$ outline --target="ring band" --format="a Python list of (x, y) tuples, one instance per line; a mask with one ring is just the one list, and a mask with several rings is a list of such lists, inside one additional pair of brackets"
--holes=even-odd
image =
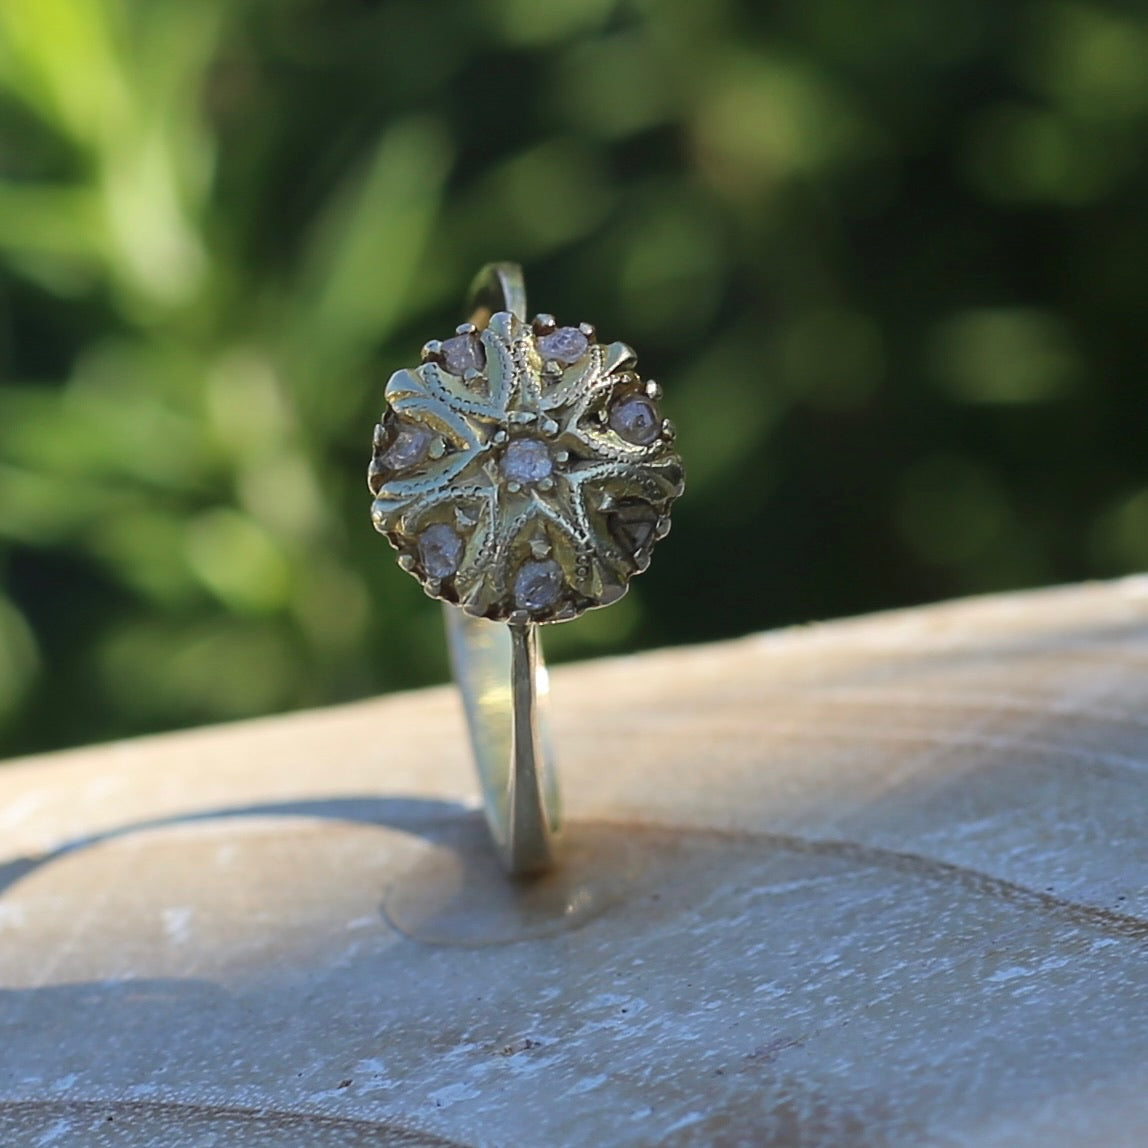
[(669, 507), (685, 488), (681, 460), (673, 449), (674, 427), (656, 411), (661, 389), (636, 375), (634, 352), (623, 343), (599, 344), (592, 326), (560, 327), (550, 315), (540, 315), (528, 324), (522, 271), (516, 264), (500, 263), (485, 266), (472, 285), (466, 321), (448, 341), (426, 343), (418, 369), (395, 371), (386, 388), (387, 409), (376, 429), (368, 482), (373, 495), (372, 520), (428, 594), (443, 601), (452, 669), (461, 694), (491, 834), (502, 865), (512, 877), (538, 873), (553, 865), (560, 824), (557, 781), (544, 717), (547, 681), (538, 632), (542, 624), (566, 620), (622, 597), (632, 575), (647, 568), (654, 543), (669, 531)]
[(557, 779), (544, 724), (548, 683), (536, 624), (505, 625), (470, 617), (451, 605), (443, 606), (454, 678), (462, 698), (473, 752), (483, 793), (485, 815), (501, 862), (508, 875), (522, 876), (543, 871), (554, 863), (554, 842), (560, 831)]

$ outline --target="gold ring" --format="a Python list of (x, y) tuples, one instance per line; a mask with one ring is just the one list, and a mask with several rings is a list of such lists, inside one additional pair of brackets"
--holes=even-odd
[(488, 823), (503, 866), (513, 876), (535, 873), (551, 866), (560, 825), (556, 780), (542, 713), (546, 681), (537, 628), (619, 600), (633, 575), (647, 569), (654, 544), (669, 531), (671, 505), (684, 489), (683, 465), (674, 448), (674, 427), (659, 413), (660, 388), (637, 375), (635, 353), (624, 342), (600, 343), (591, 325), (561, 326), (548, 314), (527, 321), (522, 271), (516, 264), (500, 263), (482, 268), (471, 290), (467, 321), (448, 340), (426, 343), (418, 368), (395, 371), (385, 390), (386, 409), (376, 429), (369, 473), (374, 527), (396, 548), (400, 565), (419, 580), (427, 594), (444, 602), (454, 676), (462, 695)]

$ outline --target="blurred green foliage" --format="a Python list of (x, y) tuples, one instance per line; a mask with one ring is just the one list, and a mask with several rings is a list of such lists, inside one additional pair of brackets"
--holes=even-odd
[(386, 376), (453, 325), (469, 276), (489, 258), (523, 261), (535, 306), (638, 346), (646, 372), (663, 381), (690, 472), (690, 488), (652, 571), (618, 607), (547, 632), (559, 657), (727, 635), (770, 625), (958, 594), (1130, 571), (1148, 564), (1148, 459), (1145, 448), (1148, 257), (1148, 16), (1142, 3), (985, 0), (230, 0), (2, 0), (0, 33), (0, 741), (9, 752), (348, 698), (445, 676), (438, 613), (370, 528), (363, 470)]

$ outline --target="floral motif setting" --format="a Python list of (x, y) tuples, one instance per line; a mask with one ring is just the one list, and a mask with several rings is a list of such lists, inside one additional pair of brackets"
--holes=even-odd
[(528, 323), (499, 311), (482, 331), (465, 323), (450, 340), (426, 344), (418, 369), (396, 371), (386, 387), (387, 410), (376, 429), (369, 478), (374, 526), (398, 549), (400, 565), (419, 579), (428, 594), (459, 605), (470, 614), (515, 624), (567, 620), (592, 607), (609, 604), (624, 595), (630, 576), (647, 568), (654, 544), (670, 530), (669, 508), (684, 488), (682, 463), (673, 448), (674, 427), (658, 413), (659, 387), (637, 376), (633, 351), (623, 343), (599, 344), (591, 326), (561, 327), (545, 314)]

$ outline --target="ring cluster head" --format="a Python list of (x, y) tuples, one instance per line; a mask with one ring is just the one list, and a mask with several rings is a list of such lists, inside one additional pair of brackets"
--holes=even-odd
[(600, 344), (591, 325), (559, 326), (551, 316), (539, 315), (530, 324), (507, 312), (497, 312), (482, 331), (466, 323), (448, 340), (426, 344), (419, 368), (396, 371), (386, 387), (387, 408), (376, 429), (369, 477), (374, 525), (398, 550), (400, 564), (420, 581), (427, 593), (458, 605), (473, 615), (516, 624), (562, 621), (622, 597), (632, 575), (647, 568), (655, 542), (669, 532), (669, 509), (684, 487), (682, 463), (673, 446), (674, 429), (659, 411), (660, 388), (638, 377), (634, 352), (623, 343)]

